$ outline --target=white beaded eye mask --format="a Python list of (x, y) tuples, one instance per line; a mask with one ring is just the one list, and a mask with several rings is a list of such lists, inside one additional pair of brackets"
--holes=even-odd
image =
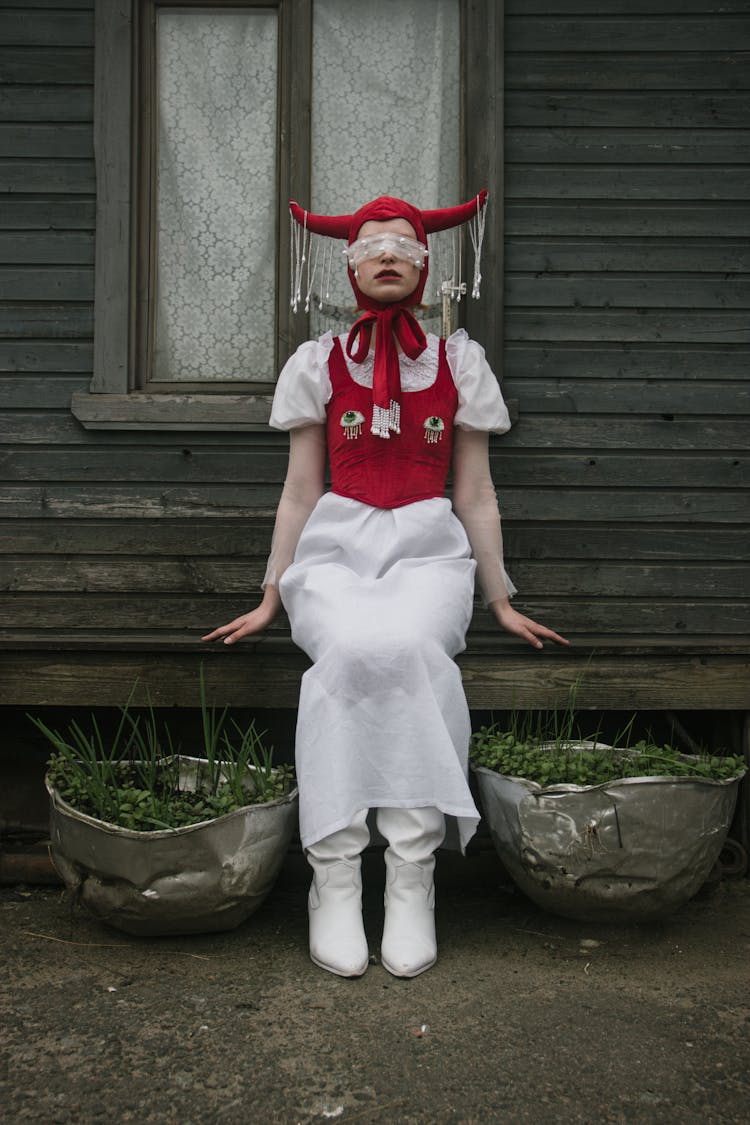
[(344, 251), (350, 267), (354, 269), (363, 261), (379, 257), (383, 254), (390, 254), (394, 257), (408, 262), (420, 269), (423, 269), (428, 250), (424, 245), (410, 237), (392, 232), (384, 232), (363, 237), (348, 245)]

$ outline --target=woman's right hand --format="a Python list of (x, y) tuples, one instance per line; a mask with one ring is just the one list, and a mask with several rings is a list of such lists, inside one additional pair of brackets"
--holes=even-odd
[(265, 587), (263, 600), (257, 608), (235, 619), (226, 625), (220, 626), (201, 638), (204, 642), (221, 641), (225, 644), (231, 645), (245, 637), (261, 632), (269, 626), (278, 613), (281, 607), (281, 602), (277, 587), (269, 585)]

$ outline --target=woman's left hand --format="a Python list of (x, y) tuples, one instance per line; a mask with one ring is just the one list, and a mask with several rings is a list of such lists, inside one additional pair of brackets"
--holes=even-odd
[(544, 646), (541, 637), (561, 645), (568, 645), (569, 641), (552, 630), (517, 612), (511, 605), (509, 599), (500, 599), (490, 603), (489, 608), (496, 618), (499, 624), (508, 632), (521, 638), (533, 647), (540, 649)]

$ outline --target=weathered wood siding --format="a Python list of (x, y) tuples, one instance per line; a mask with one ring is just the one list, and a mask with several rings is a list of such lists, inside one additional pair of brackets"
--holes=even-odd
[[(581, 660), (592, 650), (651, 653), (631, 668), (634, 700), (658, 706), (660, 669), (669, 683), (674, 653), (740, 653), (747, 637), (748, 314), (748, 54), (748, 3), (702, 0), (507, 0), (505, 394), (517, 404), (519, 424), (493, 447), (494, 468), (504, 514), (509, 568), (521, 592), (518, 606), (574, 636)], [(69, 413), (70, 394), (88, 388), (92, 364), (94, 173), (92, 132), (93, 3), (20, 2), (0, 8), (0, 478), (0, 638), (6, 649), (5, 702), (27, 701), (21, 686), (60, 679), (59, 703), (72, 657), (54, 661), (33, 655), (66, 643), (133, 653), (189, 644), (201, 631), (249, 607), (262, 575), (284, 467), (286, 439), (282, 435), (85, 431)], [(512, 699), (545, 699), (545, 685), (570, 678), (556, 653), (545, 668), (495, 631), (479, 609), (465, 666), (472, 703), (496, 702), (509, 675)], [(257, 691), (270, 703), (293, 702), (301, 661), (272, 640)], [(120, 667), (90, 653), (78, 663), (78, 702), (118, 701)], [(739, 706), (729, 665), (716, 706)], [(172, 658), (153, 656), (154, 675), (168, 674)], [(610, 681), (617, 680), (617, 657), (609, 657)], [(502, 666), (502, 655), (513, 652), (512, 673)]]
[(511, 570), (538, 613), (576, 634), (735, 642), (748, 636), (748, 428), (750, 339), (748, 265), (750, 154), (750, 5), (684, 0), (506, 0), (506, 393), (519, 402), (520, 424), (496, 447), (496, 478), (505, 509)]

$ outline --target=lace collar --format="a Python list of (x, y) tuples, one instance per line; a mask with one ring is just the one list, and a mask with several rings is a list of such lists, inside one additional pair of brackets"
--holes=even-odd
[[(401, 388), (406, 392), (423, 390), (429, 387), (436, 381), (439, 357), (439, 338), (430, 332), (427, 336), (427, 347), (414, 361), (402, 354), (400, 360)], [(354, 381), (359, 385), (368, 388), (372, 387), (374, 364), (374, 354), (372, 350), (362, 363), (354, 363), (345, 353), (347, 334), (339, 337), (349, 373)]]

